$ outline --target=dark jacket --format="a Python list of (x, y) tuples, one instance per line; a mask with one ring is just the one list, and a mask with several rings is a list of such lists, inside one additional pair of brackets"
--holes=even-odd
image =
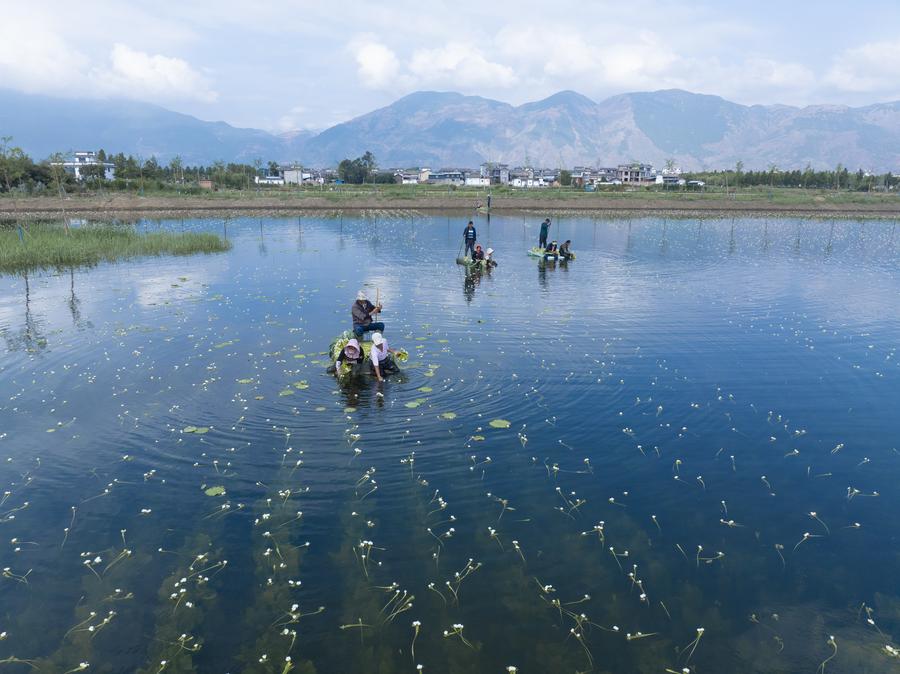
[(464, 239), (467, 241), (476, 241), (477, 239), (476, 229), (474, 227), (470, 228), (467, 226), (464, 230)]
[(471, 256), (473, 261), (482, 260), (486, 259), (485, 258), (485, 254), (483, 250), (480, 251), (476, 249), (472, 252)]
[(549, 228), (551, 223), (547, 222), (543, 222), (541, 225), (540, 230), (540, 235), (542, 238), (546, 238), (548, 234)]
[(362, 302), (358, 300), (353, 303), (351, 311), (354, 328), (356, 325), (363, 326), (368, 326), (373, 320), (369, 314), (376, 308), (369, 300)]
[(564, 243), (559, 246), (559, 253), (564, 254), (569, 254), (569, 245), (568, 243)]

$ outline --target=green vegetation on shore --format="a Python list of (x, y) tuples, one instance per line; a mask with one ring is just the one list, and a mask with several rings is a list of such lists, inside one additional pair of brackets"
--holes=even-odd
[(179, 255), (222, 252), (231, 248), (231, 243), (212, 233), (139, 232), (127, 225), (96, 225), (71, 228), (67, 231), (62, 225), (40, 224), (36, 223), (25, 227), (0, 227), (0, 273), (16, 273), (39, 269), (63, 269), (82, 266), (93, 266), (103, 261), (111, 261), (142, 256)]

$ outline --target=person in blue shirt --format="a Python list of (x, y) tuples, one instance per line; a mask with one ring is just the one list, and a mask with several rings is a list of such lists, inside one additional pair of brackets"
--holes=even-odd
[(550, 226), (551, 225), (550, 218), (546, 218), (541, 224), (539, 238), (539, 248), (546, 248), (547, 244), (547, 240)]
[(474, 253), (475, 244), (477, 239), (477, 235), (476, 230), (472, 221), (469, 221), (464, 231), (465, 251), (464, 255), (467, 254)]

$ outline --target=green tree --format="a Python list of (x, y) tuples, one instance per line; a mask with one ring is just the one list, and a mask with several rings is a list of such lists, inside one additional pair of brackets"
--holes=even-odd
[(64, 187), (67, 175), (65, 171), (64, 163), (66, 159), (66, 154), (59, 152), (50, 155), (49, 160), (50, 172), (57, 189), (58, 196), (65, 197), (65, 191)]
[(7, 192), (12, 192), (13, 186), (17, 186), (24, 176), (30, 161), (21, 148), (17, 147), (11, 147), (12, 136), (5, 136), (0, 139), (0, 178), (2, 178), (3, 186)]
[(374, 156), (370, 151), (366, 151), (363, 156), (359, 158), (362, 167), (365, 173), (363, 178), (363, 182), (373, 177), (377, 171), (378, 167)]
[(170, 160), (169, 167), (171, 174), (172, 181), (178, 181), (182, 183), (184, 182), (184, 175), (183, 162), (181, 156), (177, 155)]
[(735, 165), (735, 175), (736, 173), (735, 184), (736, 188), (740, 188), (744, 167), (744, 163), (742, 160), (738, 160)]
[(338, 175), (341, 180), (347, 183), (354, 184), (362, 184), (373, 179), (377, 171), (377, 165), (374, 155), (367, 151), (364, 155), (355, 159), (345, 159), (341, 161), (338, 167)]
[(572, 182), (572, 175), (570, 171), (564, 169), (560, 171), (559, 177), (559, 181), (561, 186), (571, 186)]

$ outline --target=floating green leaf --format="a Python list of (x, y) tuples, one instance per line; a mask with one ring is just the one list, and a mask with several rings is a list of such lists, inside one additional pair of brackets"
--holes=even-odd
[(422, 392), (429, 393), (433, 391), (432, 387), (427, 386), (423, 386), (418, 389), (418, 390)]
[(306, 380), (303, 380), (296, 382), (293, 384), (296, 389), (300, 390), (304, 390), (309, 388), (309, 385)]
[(284, 397), (294, 395), (294, 391), (290, 389), (285, 389), (281, 391), (280, 391), (278, 395), (282, 397)]
[(511, 427), (511, 422), (507, 420), (503, 419), (495, 419), (489, 422), (490, 427), (496, 428), (503, 429)]
[(445, 412), (440, 415), (441, 419), (447, 420), (451, 420), (457, 418), (457, 414), (453, 412)]
[(227, 492), (223, 486), (212, 486), (205, 489), (204, 493), (208, 496), (214, 497), (223, 495)]
[(254, 380), (251, 378), (243, 378), (237, 380), (237, 383), (244, 384), (249, 384), (253, 383)]

